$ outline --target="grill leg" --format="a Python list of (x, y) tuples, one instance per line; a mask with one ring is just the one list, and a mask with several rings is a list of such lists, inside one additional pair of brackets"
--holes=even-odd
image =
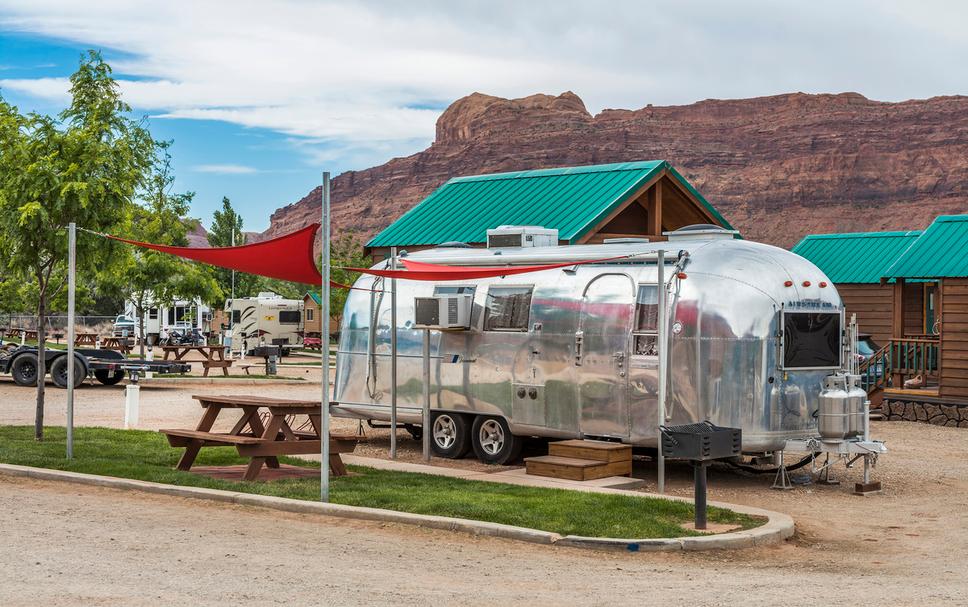
[(695, 529), (699, 530), (703, 530), (707, 528), (707, 478), (706, 470), (707, 464), (704, 462), (696, 462), (694, 465), (694, 486), (695, 508)]

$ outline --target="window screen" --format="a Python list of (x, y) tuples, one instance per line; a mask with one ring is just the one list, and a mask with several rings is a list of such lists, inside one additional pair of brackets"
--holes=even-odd
[(838, 368), (841, 364), (841, 330), (839, 313), (791, 312), (785, 312), (783, 318), (783, 350), (784, 369), (806, 368)]
[(527, 331), (529, 323), (530, 306), (533, 287), (491, 287), (488, 291), (486, 302), (486, 313), (484, 331)]
[(657, 348), (658, 308), (657, 285), (639, 285), (636, 300), (634, 336), (633, 343), (633, 355), (650, 356), (658, 356)]
[(281, 310), (279, 313), (279, 324), (298, 324), (300, 321), (300, 315), (299, 311), (289, 310)]

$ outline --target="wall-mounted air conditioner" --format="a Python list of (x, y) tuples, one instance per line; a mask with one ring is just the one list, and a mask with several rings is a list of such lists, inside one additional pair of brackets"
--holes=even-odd
[(509, 248), (558, 246), (558, 230), (545, 228), (538, 226), (512, 226), (507, 225), (487, 230), (487, 240), (488, 248)]
[(440, 295), (432, 297), (421, 297), (415, 298), (415, 328), (422, 329), (468, 329), (470, 325), (472, 303), (473, 299), (471, 295)]

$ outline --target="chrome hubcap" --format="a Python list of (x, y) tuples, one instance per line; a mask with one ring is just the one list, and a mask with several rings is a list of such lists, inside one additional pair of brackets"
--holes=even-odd
[(436, 445), (443, 450), (449, 449), (456, 441), (457, 430), (455, 421), (450, 416), (442, 415), (437, 417), (433, 424), (433, 430), (432, 434)]
[(481, 424), (479, 432), (479, 443), (484, 452), (493, 456), (499, 454), (503, 448), (505, 441), (505, 434), (502, 425), (496, 420), (490, 419)]

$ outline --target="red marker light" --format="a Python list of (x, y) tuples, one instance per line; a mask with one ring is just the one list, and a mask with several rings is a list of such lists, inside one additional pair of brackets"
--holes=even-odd
[(784, 286), (787, 287), (792, 287), (794, 283), (790, 280), (788, 280), (784, 282)]
[(681, 272), (677, 273), (677, 276), (680, 280), (685, 279), (687, 278), (687, 274), (684, 272)]
[(809, 281), (805, 281), (802, 283), (804, 287), (809, 287), (811, 284), (811, 282)]
[(821, 281), (819, 284), (820, 288), (825, 288), (827, 285), (828, 284), (824, 281)]

